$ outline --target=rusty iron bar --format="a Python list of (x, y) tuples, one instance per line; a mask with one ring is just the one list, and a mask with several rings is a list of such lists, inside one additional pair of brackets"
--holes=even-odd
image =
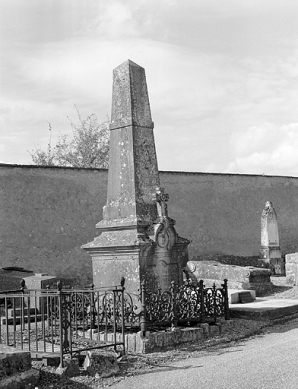
[(90, 298), (90, 321), (91, 319), (90, 327), (91, 331), (90, 332), (91, 340), (92, 338), (92, 330), (96, 328), (95, 325), (95, 311), (94, 294), (94, 284), (91, 285)]
[(122, 277), (121, 282), (121, 319), (121, 327), (123, 346), (123, 354), (124, 356), (126, 352), (125, 347), (125, 326), (124, 309), (124, 299), (125, 283), (125, 279), (126, 278)]
[(59, 329), (60, 347), (60, 365), (62, 369), (64, 367), (63, 362), (63, 321), (62, 314), (63, 316), (62, 309), (63, 309), (62, 304), (62, 285), (61, 281), (58, 281), (57, 285), (58, 293), (58, 298), (59, 316)]
[(226, 279), (224, 279), (224, 282), (222, 286), (223, 288), (224, 294), (224, 298), (225, 316), (225, 320), (230, 320), (230, 311), (229, 306), (228, 289), (228, 280)]
[(146, 336), (147, 328), (147, 320), (146, 305), (146, 286), (145, 281), (144, 279), (141, 283), (141, 305), (140, 322), (141, 332), (143, 336)]
[(217, 291), (215, 282), (214, 282), (212, 287), (213, 303), (213, 315), (214, 321), (216, 324), (217, 314)]
[(27, 312), (28, 328), (28, 342), (29, 352), (31, 349), (31, 310), (30, 299), (30, 295), (28, 295), (27, 298)]
[(113, 336), (114, 348), (115, 352), (116, 350), (116, 344), (115, 346), (116, 340), (116, 328), (117, 324), (116, 317), (116, 296), (117, 290), (113, 290), (113, 332), (114, 338)]
[(204, 282), (205, 281), (201, 280), (199, 282), (199, 287), (200, 301), (201, 321), (204, 322), (205, 322), (205, 305), (204, 288)]
[(173, 282), (172, 280), (170, 289), (171, 297), (171, 308), (172, 312), (171, 319), (171, 327), (173, 328), (177, 327), (178, 321), (177, 323), (176, 308), (176, 285), (174, 281)]

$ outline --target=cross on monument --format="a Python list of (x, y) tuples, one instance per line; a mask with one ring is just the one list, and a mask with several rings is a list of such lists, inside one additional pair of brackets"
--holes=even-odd
[(156, 193), (154, 193), (152, 197), (153, 199), (157, 204), (157, 210), (159, 218), (168, 217), (168, 211), (166, 202), (169, 200), (169, 195), (165, 193), (165, 189), (161, 187), (157, 187), (156, 189)]

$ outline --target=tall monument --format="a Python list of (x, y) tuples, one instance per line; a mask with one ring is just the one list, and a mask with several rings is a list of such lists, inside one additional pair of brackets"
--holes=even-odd
[(113, 73), (113, 83), (112, 106), (110, 129), (110, 145), (107, 202), (103, 209), (103, 220), (96, 225), (101, 234), (92, 241), (82, 247), (92, 256), (93, 280), (95, 287), (108, 286), (118, 284), (123, 276), (126, 280), (126, 289), (132, 293), (139, 291), (141, 280), (146, 279), (150, 288), (155, 289), (159, 287), (164, 290), (168, 289), (172, 281), (182, 284), (182, 271), (188, 259), (187, 245), (189, 241), (178, 236), (174, 227), (175, 221), (168, 216), (167, 206), (168, 196), (160, 185), (151, 114), (145, 74), (145, 70), (133, 62), (128, 60), (115, 69)]
[(264, 210), (263, 210), (261, 218), (261, 242), (260, 257), (260, 261), (267, 263), (271, 269), (274, 274), (284, 274), (284, 262), (281, 251), (279, 243), (279, 233), (278, 229), (277, 216), (271, 201), (266, 201)]

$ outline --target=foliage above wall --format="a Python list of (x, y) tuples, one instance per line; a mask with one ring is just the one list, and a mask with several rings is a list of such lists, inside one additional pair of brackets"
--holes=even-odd
[(46, 151), (42, 149), (38, 146), (30, 152), (33, 163), (40, 166), (56, 166), (73, 167), (96, 168), (108, 168), (109, 136), (108, 122), (99, 123), (95, 114), (91, 114), (85, 118), (82, 117), (78, 109), (76, 108), (79, 120), (78, 124), (71, 122), (72, 131), (73, 131), (72, 137), (65, 135), (60, 135), (55, 146), (51, 145), (52, 129), (50, 122), (49, 125), (50, 137)]

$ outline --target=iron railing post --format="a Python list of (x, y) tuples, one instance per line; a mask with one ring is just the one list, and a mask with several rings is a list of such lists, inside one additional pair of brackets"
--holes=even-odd
[(141, 283), (141, 303), (140, 322), (141, 332), (144, 337), (146, 336), (147, 329), (146, 314), (146, 288), (145, 281), (144, 279)]
[(116, 334), (117, 327), (116, 329), (117, 323), (117, 316), (116, 301), (117, 287), (116, 285), (116, 289), (113, 290), (113, 333), (114, 339), (113, 337), (114, 349), (115, 353), (116, 351), (116, 340), (117, 332)]
[[(20, 309), (21, 313), (21, 332), (23, 335), (23, 330), (25, 329), (25, 315), (24, 302), (25, 304), (24, 295), (25, 281), (23, 278), (20, 282), (20, 288), (22, 296), (21, 299), (21, 305)], [(23, 339), (23, 336), (22, 335), (21, 340)]]
[(123, 277), (122, 276), (121, 283), (121, 316), (122, 320), (121, 321), (122, 339), (123, 343), (123, 354), (124, 356), (126, 352), (125, 347), (125, 322), (124, 313), (125, 315), (124, 306), (124, 292), (125, 288), (124, 286), (125, 282), (125, 278)]
[(204, 282), (205, 281), (201, 280), (199, 282), (199, 292), (200, 296), (201, 314), (201, 321), (204, 322), (205, 320), (205, 306), (204, 289)]
[(90, 295), (91, 293), (90, 300), (90, 317), (91, 321), (90, 326), (91, 331), (90, 332), (91, 336), (90, 336), (92, 340), (92, 329), (95, 329), (95, 310), (94, 293), (94, 285), (92, 282), (91, 287)]
[(228, 280), (226, 279), (224, 279), (224, 284), (222, 285), (224, 292), (224, 298), (225, 316), (225, 320), (230, 320), (229, 300), (228, 295)]
[[(8, 295), (5, 295), (5, 318), (6, 334), (6, 345), (9, 345), (9, 334), (8, 317)], [(0, 336), (1, 337), (2, 333)]]
[(67, 333), (68, 337), (66, 342), (65, 345), (69, 350), (71, 356), (72, 358), (72, 312), (71, 297), (71, 293), (67, 293), (67, 298), (65, 294), (66, 301), (67, 313)]
[(214, 320), (216, 323), (217, 313), (217, 291), (215, 281), (212, 288), (213, 300), (213, 314)]
[(58, 281), (57, 286), (58, 292), (57, 290), (58, 295), (58, 299), (59, 315), (59, 329), (60, 347), (60, 365), (62, 369), (63, 367), (63, 321), (62, 314), (63, 316), (62, 309), (62, 285), (61, 281)]
[(47, 319), (47, 327), (49, 332), (50, 328), (50, 301), (49, 292), (50, 286), (48, 285), (46, 285), (46, 291), (47, 289), (46, 296), (47, 296), (46, 299), (46, 305), (47, 315), (46, 313)]
[(13, 320), (14, 340), (13, 344), (14, 342), (14, 347), (16, 347), (16, 316), (15, 301), (15, 297), (13, 297), (12, 302), (12, 308)]
[(176, 295), (175, 297), (176, 286), (175, 281), (172, 281), (171, 284), (170, 293), (171, 291), (171, 306), (172, 310), (171, 321), (171, 326), (173, 330), (176, 326), (177, 328), (177, 320), (176, 303)]

